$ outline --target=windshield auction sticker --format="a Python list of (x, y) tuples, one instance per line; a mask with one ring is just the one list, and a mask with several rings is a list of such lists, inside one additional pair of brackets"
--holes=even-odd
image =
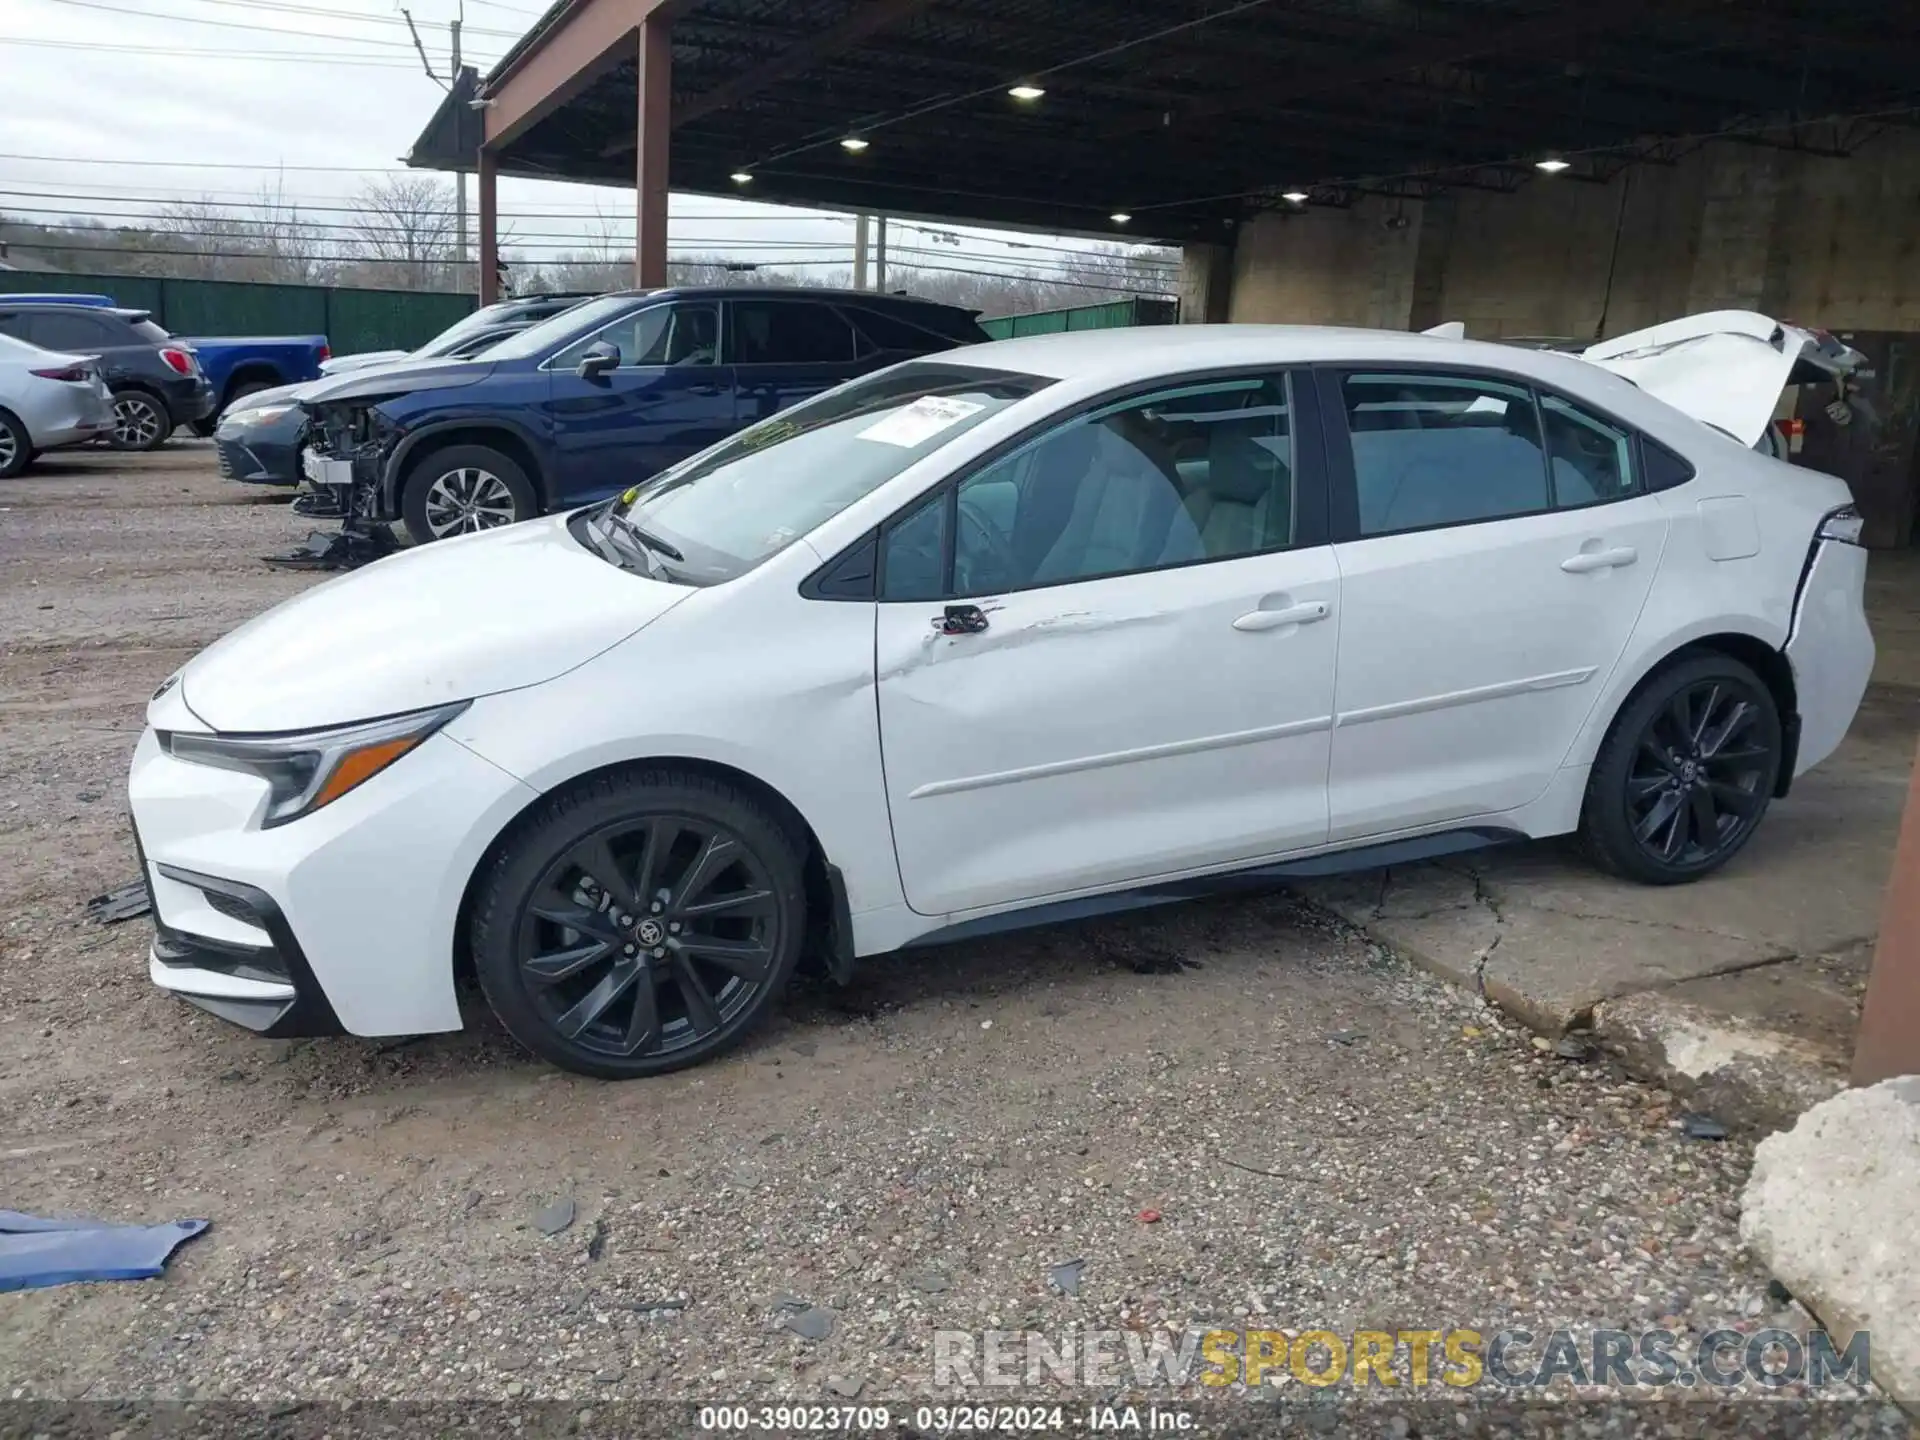
[(941, 433), (985, 408), (981, 403), (948, 397), (925, 396), (891, 413), (858, 433), (856, 437), (903, 448), (912, 448)]

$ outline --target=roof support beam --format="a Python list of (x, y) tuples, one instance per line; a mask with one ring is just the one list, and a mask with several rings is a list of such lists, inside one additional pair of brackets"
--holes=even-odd
[(576, 0), (521, 52), (510, 58), (505, 73), (490, 81), (486, 96), (485, 145), (496, 151), (587, 89), (603, 73), (634, 56), (638, 28), (654, 13), (668, 19), (680, 0)]

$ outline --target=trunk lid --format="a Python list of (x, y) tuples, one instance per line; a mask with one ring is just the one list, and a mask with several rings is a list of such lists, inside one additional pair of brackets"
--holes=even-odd
[(1826, 333), (1784, 323), (1758, 312), (1725, 310), (1684, 317), (1595, 344), (1581, 352), (1584, 358), (1626, 378), (1646, 392), (1751, 447), (1762, 440), (1787, 385), (1842, 380), (1865, 362), (1863, 355)]

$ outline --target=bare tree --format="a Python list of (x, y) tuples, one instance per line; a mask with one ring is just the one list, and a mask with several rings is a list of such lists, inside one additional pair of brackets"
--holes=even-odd
[(162, 206), (148, 231), (121, 231), (126, 249), (151, 252), (132, 256), (142, 273), (198, 278), (302, 284), (324, 280), (328, 269), (323, 228), (303, 218), (299, 206), (287, 199), (283, 186), (277, 181), (262, 184), (256, 200), (245, 204), (218, 203), (209, 198), (171, 202)]
[(370, 180), (356, 193), (354, 214), (342, 225), (340, 283), (404, 289), (449, 290), (472, 287), (459, 252), (456, 201), (452, 185), (428, 175), (401, 175)]

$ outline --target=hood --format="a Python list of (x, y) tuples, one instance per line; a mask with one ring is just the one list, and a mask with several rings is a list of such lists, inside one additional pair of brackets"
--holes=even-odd
[(304, 382), (300, 384), (279, 386), (251, 392), (233, 401), (221, 412), (224, 419), (252, 410), (283, 403), (296, 402), (311, 382)]
[(392, 349), (337, 356), (321, 362), (319, 369), (321, 375), (328, 377), (360, 371), (375, 365), (384, 365), (407, 359), (411, 351)]
[(1705, 313), (1668, 322), (1593, 345), (1582, 352), (1583, 357), (1633, 382), (1642, 390), (1752, 447), (1763, 438), (1786, 386), (1842, 378), (1860, 367), (1865, 358), (1829, 335), (1783, 323), (1756, 312), (1728, 310)]
[(370, 367), (338, 376), (323, 377), (302, 387), (301, 400), (309, 405), (371, 399), (423, 390), (457, 388), (472, 384), (487, 377), (495, 366), (483, 360), (431, 359)]
[(180, 672), (184, 703), (216, 732), (261, 732), (300, 730), (354, 722), (539, 684), (577, 667), (642, 628), (694, 592), (622, 571), (578, 545), (562, 516), (414, 548), (318, 586), (260, 615), (203, 651)]

